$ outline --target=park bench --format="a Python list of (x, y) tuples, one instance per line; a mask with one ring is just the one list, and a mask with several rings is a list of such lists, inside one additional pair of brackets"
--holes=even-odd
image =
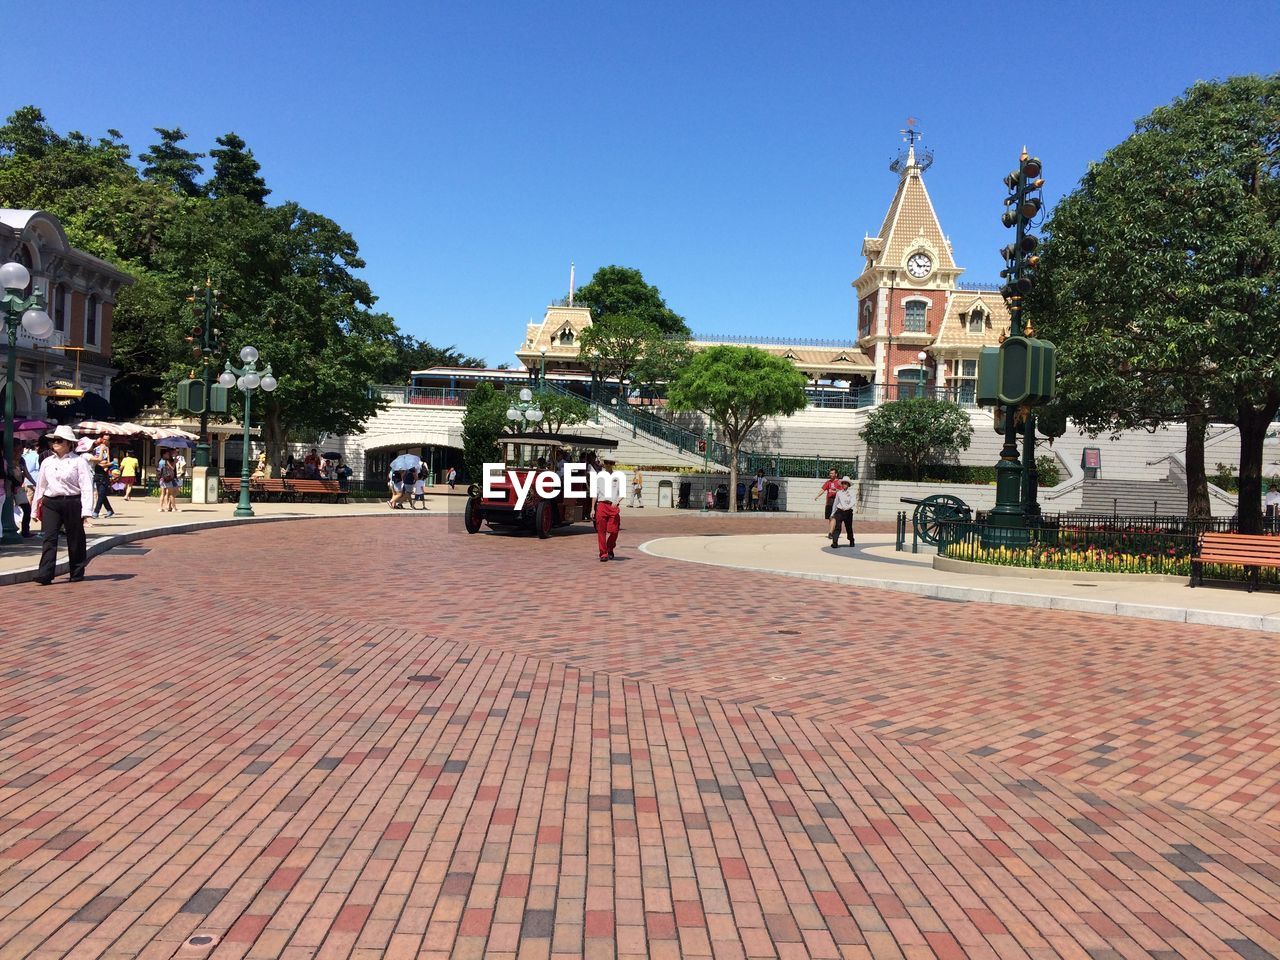
[(292, 479), (284, 481), (287, 485), (290, 494), (295, 497), (303, 499), (312, 498), (333, 498), (333, 502), (345, 502), (347, 498), (346, 492), (342, 490), (339, 483), (333, 480), (314, 480)]
[[(261, 500), (273, 498), (282, 500), (291, 493), (282, 479), (250, 479), (250, 495), (251, 499)], [(238, 500), (240, 495), (241, 477), (221, 477), (219, 483), (221, 495), (226, 499), (232, 501)]]
[(1280, 537), (1261, 535), (1206, 532), (1200, 539), (1196, 553), (1192, 559), (1191, 587), (1203, 584), (1203, 564), (1208, 563), (1240, 565), (1252, 574), (1248, 585), (1250, 593), (1258, 587), (1260, 567), (1280, 567)]
[(238, 500), (240, 492), (241, 482), (240, 478), (224, 477), (220, 477), (220, 488), (223, 498), (227, 500)]

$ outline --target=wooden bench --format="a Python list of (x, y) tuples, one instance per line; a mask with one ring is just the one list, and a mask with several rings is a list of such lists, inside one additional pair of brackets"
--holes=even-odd
[(241, 482), (240, 478), (221, 477), (219, 483), (222, 496), (228, 500), (239, 500)]
[(1203, 584), (1203, 564), (1210, 563), (1240, 565), (1252, 573), (1249, 583), (1249, 591), (1256, 589), (1259, 584), (1259, 574), (1261, 567), (1280, 567), (1280, 537), (1275, 536), (1206, 532), (1200, 539), (1196, 553), (1192, 560), (1191, 587)]
[(287, 485), (289, 493), (293, 496), (301, 498), (319, 497), (332, 497), (334, 502), (345, 502), (347, 498), (347, 493), (341, 489), (340, 484), (333, 480), (312, 480), (292, 479), (284, 481)]

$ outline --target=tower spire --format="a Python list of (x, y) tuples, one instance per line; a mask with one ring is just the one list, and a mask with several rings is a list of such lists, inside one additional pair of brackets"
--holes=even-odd
[(575, 264), (571, 261), (570, 277), (569, 282), (569, 289), (568, 304), (571, 308), (573, 305), (575, 282)]

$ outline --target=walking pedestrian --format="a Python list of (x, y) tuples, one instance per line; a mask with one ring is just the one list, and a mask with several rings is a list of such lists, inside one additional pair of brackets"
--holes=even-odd
[(602, 563), (613, 559), (620, 530), (620, 506), (624, 495), (625, 476), (614, 469), (615, 461), (611, 453), (601, 457), (602, 468), (594, 474), (592, 487), (595, 494), (594, 517), (598, 538), (599, 558)]
[(855, 498), (852, 488), (852, 479), (847, 476), (841, 478), (839, 482), (841, 488), (834, 498), (832, 520), (831, 545), (834, 549), (839, 547), (839, 535), (842, 525), (845, 530), (849, 546), (853, 547), (855, 543), (852, 522), (853, 514), (856, 504)]
[(133, 487), (139, 481), (140, 463), (132, 450), (128, 450), (120, 462), (121, 482), (124, 486), (124, 502), (130, 502)]
[(97, 495), (92, 514), (92, 519), (98, 519), (101, 511), (105, 510), (108, 519), (115, 515), (109, 499), (110, 487), (109, 467), (112, 459), (109, 443), (109, 436), (105, 433), (100, 435), (97, 443), (92, 447), (90, 459)]
[(840, 483), (837, 470), (833, 468), (829, 471), (829, 477), (822, 485), (818, 494), (815, 498), (815, 501), (825, 494), (826, 498), (824, 512), (824, 519), (828, 521), (828, 527), (825, 536), (830, 538), (833, 528), (832, 517), (834, 501), (840, 490)]
[(641, 470), (637, 467), (632, 475), (632, 505), (638, 508), (643, 508), (643, 476)]
[(35, 514), (41, 525), (43, 540), (41, 558), (35, 581), (42, 585), (51, 584), (55, 574), (58, 536), (61, 532), (66, 537), (71, 581), (83, 580), (87, 563), (86, 552), (85, 524), (92, 516), (95, 479), (89, 462), (75, 453), (76, 439), (69, 426), (60, 426), (48, 435), (54, 453), (42, 463), (35, 490)]
[(451, 490), (454, 489), (457, 478), (457, 472), (456, 468), (451, 466), (448, 470), (446, 482)]
[(160, 512), (176, 512), (176, 492), (180, 485), (176, 467), (168, 450), (162, 450), (160, 459), (157, 466), (157, 476), (160, 492)]

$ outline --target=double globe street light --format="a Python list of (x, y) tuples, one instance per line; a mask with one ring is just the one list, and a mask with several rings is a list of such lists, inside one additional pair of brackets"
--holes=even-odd
[(250, 416), (251, 396), (253, 391), (260, 388), (267, 393), (273, 392), (278, 384), (272, 373), (271, 364), (266, 364), (260, 374), (257, 368), (258, 350), (252, 346), (244, 346), (239, 355), (244, 365), (241, 369), (233, 366), (230, 360), (226, 361), (225, 369), (218, 379), (219, 384), (228, 389), (235, 387), (244, 392), (244, 420), (242, 450), (242, 470), (239, 502), (233, 515), (238, 518), (255, 516), (250, 501)]
[[(4, 458), (10, 472), (14, 464), (14, 428), (16, 393), (16, 367), (17, 337), (19, 325), (34, 339), (45, 339), (54, 329), (53, 321), (44, 310), (44, 292), (34, 288), (30, 297), (24, 297), (24, 292), (31, 281), (30, 271), (22, 263), (10, 262), (0, 266), (0, 285), (3, 289), (3, 295), (0, 299), (0, 312), (8, 332), (7, 376), (5, 393)], [(11, 496), (6, 496), (3, 507), (0, 511), (0, 544), (11, 545), (24, 542), (14, 518)], [(5, 476), (0, 481), (6, 494), (10, 493), (10, 476)]]

